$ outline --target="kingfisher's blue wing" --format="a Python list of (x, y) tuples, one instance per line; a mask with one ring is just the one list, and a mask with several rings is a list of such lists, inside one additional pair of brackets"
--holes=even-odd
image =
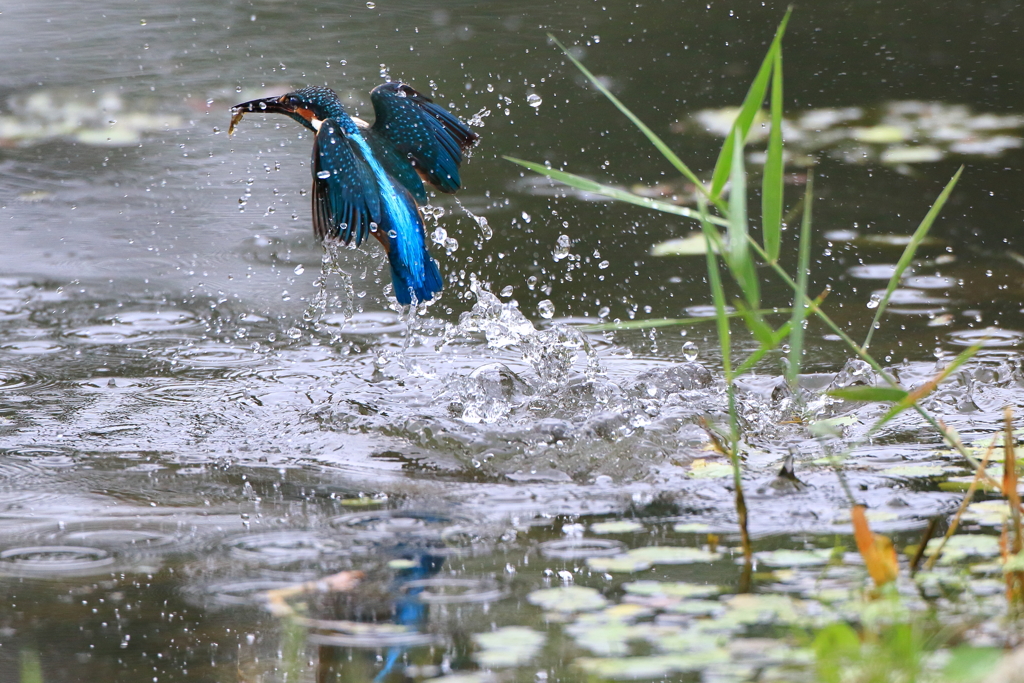
[(427, 204), (427, 197), (422, 180), (408, 157), (398, 152), (393, 144), (370, 127), (363, 129), (364, 137), (370, 146), (373, 153), (391, 177), (398, 181), (400, 185), (409, 191), (418, 203)]
[(347, 244), (354, 236), (357, 246), (368, 235), (371, 221), (379, 225), (382, 221), (379, 190), (370, 168), (334, 119), (325, 119), (317, 133), (312, 158), (313, 187), (312, 208), (314, 231), (319, 238), (337, 237)]
[(455, 193), (461, 185), (458, 169), (463, 159), (463, 152), (475, 143), (479, 136), (457, 117), (405, 84), (392, 82), (380, 85), (370, 93), (376, 117), (372, 130), (392, 143), (399, 154), (406, 156), (428, 181), (444, 192)]

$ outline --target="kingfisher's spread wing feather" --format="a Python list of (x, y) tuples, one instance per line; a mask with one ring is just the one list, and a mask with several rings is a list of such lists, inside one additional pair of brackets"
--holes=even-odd
[(317, 132), (312, 158), (313, 186), (312, 210), (314, 230), (319, 238), (337, 237), (347, 244), (354, 238), (358, 246), (370, 231), (370, 222), (381, 224), (380, 193), (372, 172), (358, 150), (349, 140), (336, 121), (332, 119), (325, 119)]
[(396, 180), (403, 187), (408, 190), (419, 204), (426, 204), (428, 200), (426, 192), (421, 178), (408, 158), (396, 150), (393, 143), (379, 135), (371, 128), (363, 128), (364, 137), (371, 148), (375, 157), (379, 160), (390, 176)]
[(371, 130), (391, 142), (399, 153), (406, 156), (428, 181), (446, 193), (454, 193), (459, 189), (461, 182), (458, 169), (463, 159), (463, 151), (471, 146), (479, 137), (462, 121), (409, 86), (399, 83), (385, 83), (371, 91), (371, 99), (376, 117)]

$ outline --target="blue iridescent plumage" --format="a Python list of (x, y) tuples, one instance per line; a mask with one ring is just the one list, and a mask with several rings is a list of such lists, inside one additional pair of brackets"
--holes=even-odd
[(400, 304), (429, 301), (444, 287), (438, 266), (427, 250), (425, 229), (416, 204), (428, 200), (422, 182), (427, 181), (443, 192), (453, 193), (461, 187), (459, 171), (464, 152), (480, 137), (459, 119), (404, 83), (385, 83), (370, 92), (376, 118), (372, 127), (349, 116), (334, 91), (324, 87), (309, 87), (278, 97), (250, 101), (233, 107), (232, 129), (245, 112), (284, 113), (314, 132), (312, 212), (314, 230), (319, 238), (336, 238), (347, 244), (353, 240), (358, 245), (371, 233), (383, 244), (389, 258), (395, 295)]

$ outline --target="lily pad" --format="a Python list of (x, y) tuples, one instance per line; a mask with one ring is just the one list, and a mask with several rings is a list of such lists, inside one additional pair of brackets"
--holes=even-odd
[(600, 592), (593, 588), (573, 585), (553, 588), (535, 590), (526, 597), (529, 602), (546, 610), (557, 612), (580, 612), (597, 610), (606, 606), (608, 601)]
[(946, 474), (945, 468), (937, 465), (915, 464), (909, 464), (890, 467), (880, 472), (883, 476), (906, 478), (927, 478), (939, 476)]
[(705, 549), (673, 546), (650, 546), (638, 548), (628, 551), (627, 555), (635, 559), (648, 561), (652, 564), (684, 564), (706, 562), (710, 562), (720, 559), (721, 555)]
[(703, 233), (695, 232), (683, 238), (676, 238), (664, 241), (654, 245), (650, 250), (651, 256), (698, 256), (707, 254), (707, 243)]
[[(994, 536), (978, 534), (959, 534), (951, 537), (944, 547), (939, 562), (945, 564), (957, 562), (970, 557), (981, 557), (985, 558), (998, 556), (1000, 552), (998, 538)], [(927, 556), (935, 555), (941, 540), (933, 538), (929, 542), (925, 552)]]
[(642, 596), (688, 598), (706, 597), (720, 593), (722, 589), (718, 585), (706, 584), (696, 584), (680, 582), (664, 582), (649, 580), (643, 580), (623, 584), (623, 589), (629, 594)]
[(587, 566), (594, 571), (608, 573), (632, 573), (648, 569), (653, 565), (650, 561), (625, 554), (612, 557), (605, 557), (587, 558)]
[(729, 662), (729, 653), (721, 648), (715, 650), (689, 654), (678, 654), (614, 658), (579, 658), (573, 663), (587, 673), (603, 678), (623, 680), (662, 678), (670, 674), (688, 671), (699, 671), (713, 664)]
[(482, 666), (490, 668), (518, 666), (527, 662), (534, 658), (543, 646), (545, 639), (545, 634), (520, 626), (507, 626), (491, 632), (473, 635), (473, 640), (482, 650), (474, 654), (474, 659)]
[(731, 465), (723, 463), (706, 463), (698, 467), (692, 467), (688, 475), (692, 478), (700, 479), (711, 478), (725, 478), (733, 476), (733, 470)]
[(754, 556), (759, 562), (772, 567), (798, 567), (823, 565), (828, 563), (833, 553), (832, 549), (819, 549), (803, 551), (781, 549), (781, 550), (757, 552)]
[(593, 533), (598, 534), (612, 534), (631, 533), (645, 530), (645, 527), (642, 523), (632, 520), (617, 520), (619, 521), (597, 522), (591, 524), (590, 528)]

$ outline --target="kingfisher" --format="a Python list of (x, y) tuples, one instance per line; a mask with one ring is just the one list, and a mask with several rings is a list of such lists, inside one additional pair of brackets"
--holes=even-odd
[(307, 87), (283, 95), (246, 102), (233, 106), (229, 135), (246, 112), (285, 114), (315, 133), (312, 157), (312, 217), (314, 232), (319, 239), (338, 239), (346, 245), (354, 241), (357, 246), (371, 233), (383, 245), (389, 261), (394, 292), (399, 304), (430, 302), (443, 288), (439, 267), (428, 251), (424, 224), (417, 205), (428, 202), (424, 182), (446, 193), (455, 193), (461, 186), (459, 171), (465, 153), (480, 137), (456, 116), (403, 82), (387, 82), (373, 89), (370, 96), (375, 115), (373, 125), (348, 114), (336, 92), (326, 87)]

